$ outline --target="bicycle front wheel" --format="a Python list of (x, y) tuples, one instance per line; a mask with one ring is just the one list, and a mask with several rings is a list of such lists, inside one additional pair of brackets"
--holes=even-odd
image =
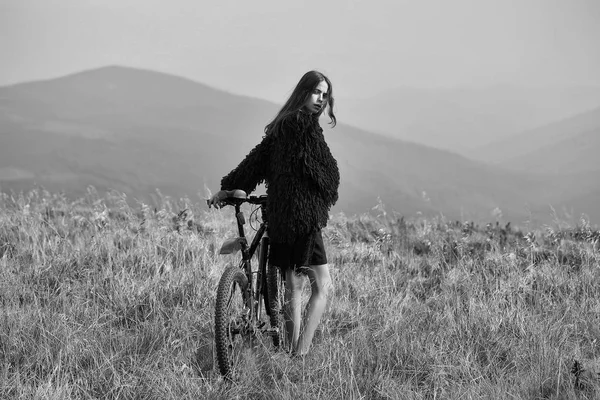
[(234, 367), (243, 356), (242, 352), (245, 345), (245, 341), (250, 333), (250, 311), (246, 302), (248, 280), (245, 274), (239, 267), (229, 266), (225, 270), (219, 281), (215, 306), (215, 343), (217, 360), (220, 372), (225, 377), (230, 378)]

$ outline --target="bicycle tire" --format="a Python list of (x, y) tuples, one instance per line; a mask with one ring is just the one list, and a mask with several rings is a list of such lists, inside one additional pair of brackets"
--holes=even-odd
[(225, 377), (230, 378), (232, 374), (233, 369), (240, 347), (244, 347), (243, 341), (244, 341), (249, 329), (248, 322), (249, 311), (247, 307), (246, 291), (248, 283), (248, 279), (244, 273), (239, 267), (234, 266), (230, 266), (225, 269), (220, 279), (217, 291), (215, 306), (215, 345), (216, 355), (220, 373)]
[(283, 279), (280, 268), (279, 268), (268, 263), (267, 268), (267, 295), (265, 298), (266, 307), (270, 322), (270, 326), (274, 332), (272, 336), (273, 344), (276, 348), (285, 348), (285, 341), (286, 337), (285, 332), (285, 321), (283, 311), (284, 303), (285, 305)]

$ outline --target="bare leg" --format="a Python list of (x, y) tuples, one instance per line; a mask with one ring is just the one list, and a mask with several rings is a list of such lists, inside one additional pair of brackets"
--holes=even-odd
[(289, 347), (289, 349), (293, 351), (296, 349), (300, 333), (301, 317), (301, 298), (303, 286), (303, 277), (295, 272), (291, 268), (285, 270), (285, 302), (284, 315), (286, 323), (286, 336)]
[(324, 312), (326, 306), (328, 294), (332, 283), (327, 264), (310, 266), (305, 269), (311, 284), (311, 296), (307, 305), (307, 311), (304, 323), (304, 328), (302, 333), (298, 340), (296, 350), (296, 354), (303, 356), (309, 351), (313, 338), (314, 334)]

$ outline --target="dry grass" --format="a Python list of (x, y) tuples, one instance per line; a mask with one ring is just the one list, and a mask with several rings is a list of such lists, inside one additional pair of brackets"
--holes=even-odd
[(270, 349), (266, 339), (248, 352), (245, 371), (234, 384), (221, 380), (212, 358), (213, 303), (218, 279), (225, 266), (236, 258), (217, 255), (221, 242), (235, 231), (232, 210), (209, 211), (202, 205), (160, 197), (157, 209), (141, 204), (131, 207), (119, 195), (98, 196), (91, 188), (87, 196), (75, 202), (38, 190), (16, 197), (0, 197), (0, 399), (66, 399), (111, 398), (132, 399), (317, 399), (566, 399), (595, 398), (595, 385), (577, 391), (570, 370), (574, 358), (590, 365), (600, 354), (600, 255), (597, 249), (597, 232), (584, 223), (574, 227), (548, 227), (531, 233), (497, 225), (482, 227), (436, 219), (407, 221), (385, 214), (350, 218), (337, 214), (324, 232), (336, 288), (310, 354), (305, 360), (295, 361)]

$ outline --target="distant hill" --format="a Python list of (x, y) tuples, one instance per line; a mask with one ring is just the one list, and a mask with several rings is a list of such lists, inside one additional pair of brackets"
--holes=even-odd
[(542, 142), (537, 150), (521, 156), (512, 158), (506, 162), (507, 167), (524, 171), (539, 172), (558, 174), (577, 173), (595, 171), (600, 174), (600, 125), (598, 128), (585, 131), (555, 143), (546, 144)]
[[(0, 187), (3, 191), (28, 189), (36, 182), (51, 190), (60, 190), (72, 196), (82, 195), (89, 184), (101, 191), (114, 189), (146, 202), (158, 187), (163, 194), (175, 197), (205, 195), (205, 185), (213, 191), (218, 189), (220, 178), (234, 167), (262, 137), (265, 124), (275, 115), (279, 106), (263, 100), (230, 94), (193, 81), (161, 73), (122, 67), (106, 67), (51, 80), (21, 84), (0, 88)], [(549, 201), (559, 201), (555, 190), (540, 178), (475, 162), (452, 153), (375, 134), (343, 124), (329, 130), (326, 118), (322, 122), (328, 142), (339, 163), (342, 177), (339, 202), (332, 212), (363, 213), (376, 205), (379, 197), (388, 208), (409, 216), (419, 212), (426, 214), (442, 213), (450, 218), (491, 220), (491, 211), (500, 207), (505, 219), (517, 222), (531, 218), (530, 209), (541, 209)], [(549, 217), (545, 212), (533, 217), (541, 221)]]
[(580, 87), (552, 88), (499, 85), (490, 87), (474, 88), (451, 88), (429, 89), (402, 87), (396, 88), (369, 98), (357, 99), (338, 105), (340, 118), (355, 126), (397, 138), (452, 151), (474, 158), (482, 159), (478, 153), (478, 147), (509, 137), (514, 134), (560, 120), (600, 106), (600, 87)]
[(479, 149), (479, 154), (497, 166), (524, 174), (535, 175), (549, 187), (555, 187), (552, 203), (560, 209), (571, 210), (576, 214), (584, 209), (593, 219), (600, 220), (600, 107), (558, 122), (518, 134)]
[(600, 151), (600, 107), (594, 109), (552, 124), (548, 124), (538, 128), (520, 133), (480, 148), (478, 152), (482, 158), (494, 163), (502, 165), (512, 169), (535, 172), (556, 173), (572, 173), (590, 171), (600, 171), (600, 159), (598, 155)]
[[(276, 113), (276, 106), (268, 102), (241, 96), (235, 96), (186, 79), (155, 72), (121, 67), (107, 67), (47, 81), (29, 83), (0, 88), (0, 168), (13, 170), (35, 178), (0, 182), (3, 188), (27, 185), (34, 181), (52, 188), (64, 188), (69, 192), (84, 191), (87, 184), (96, 185), (101, 189), (113, 188), (141, 196), (157, 187), (174, 195), (195, 194), (205, 183), (216, 186), (217, 174), (222, 174), (245, 154), (241, 148), (247, 148), (259, 140), (266, 120)], [(240, 143), (236, 147), (232, 139)]]

